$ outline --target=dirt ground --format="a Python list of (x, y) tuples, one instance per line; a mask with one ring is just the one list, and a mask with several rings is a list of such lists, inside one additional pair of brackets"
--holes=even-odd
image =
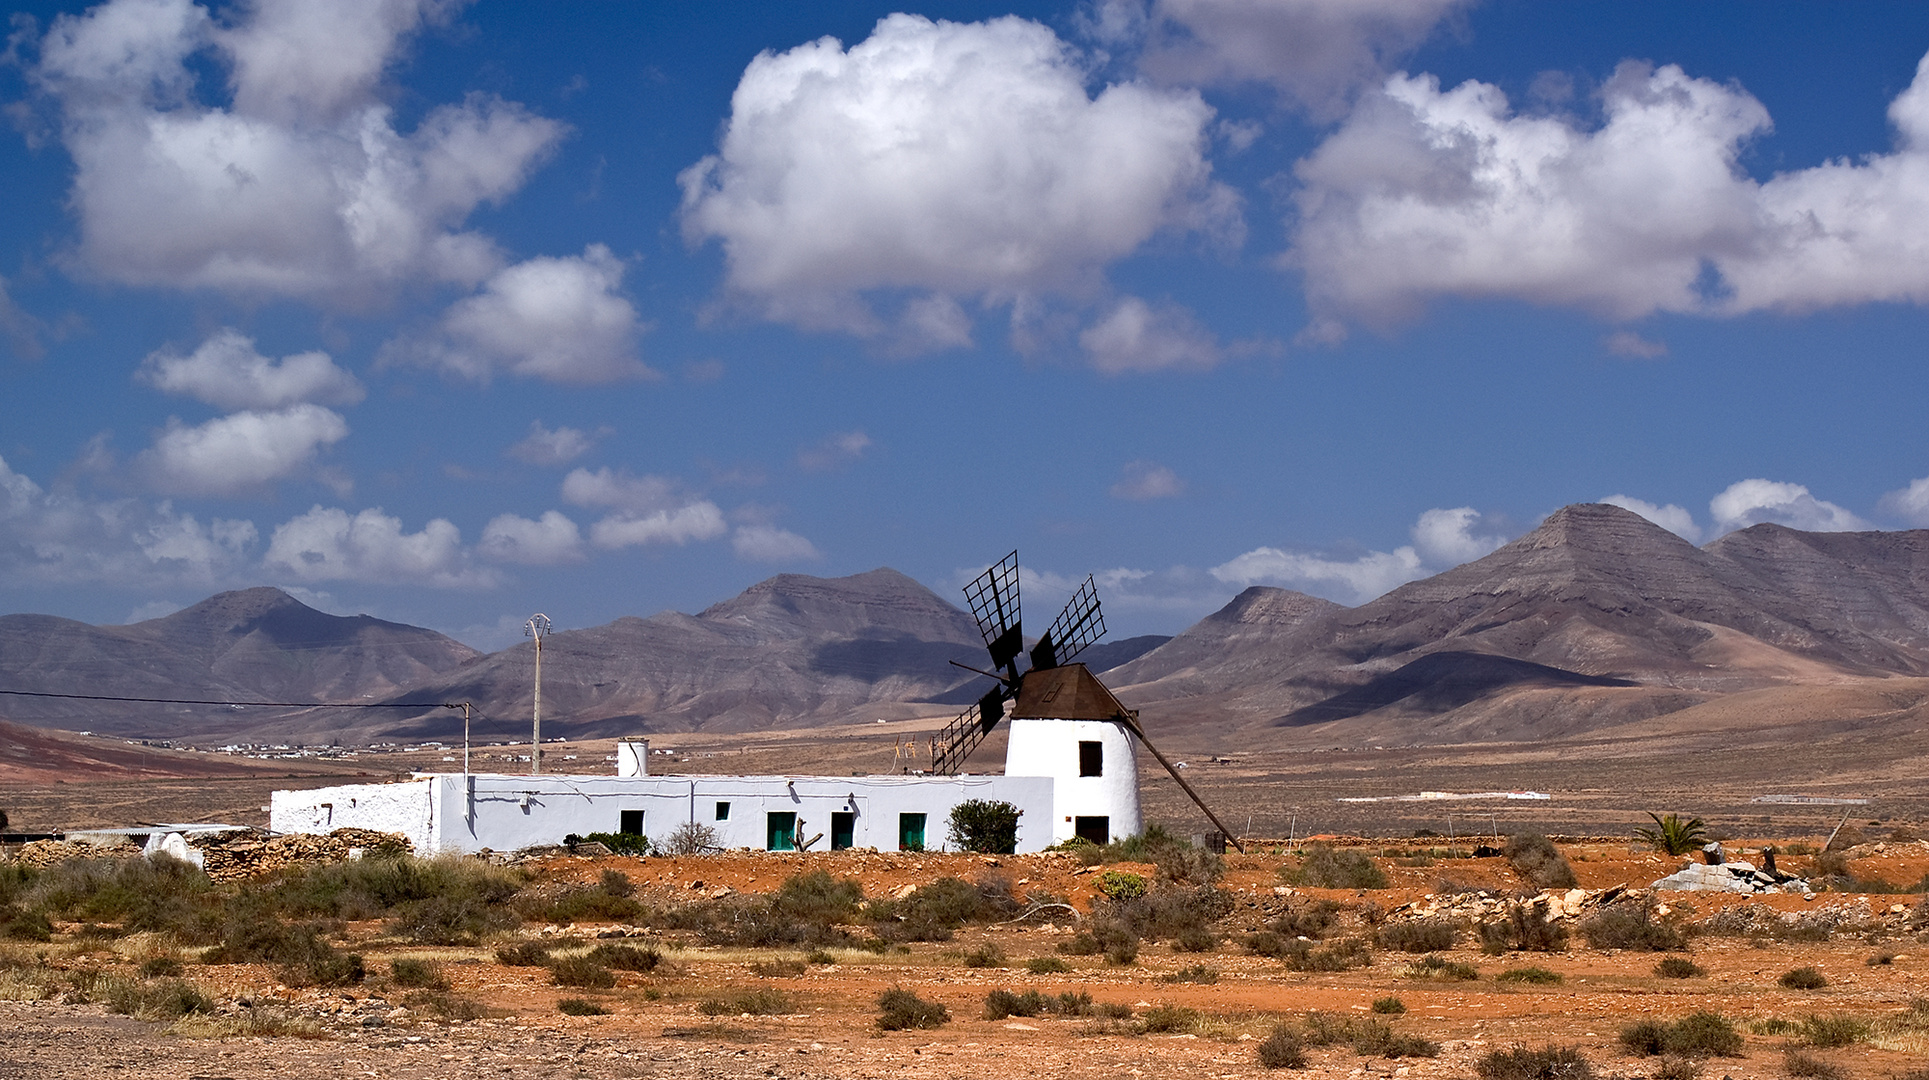
[[(198, 1037), (59, 1000), (0, 1000), (0, 1079), (135, 1076), (167, 1080), (273, 1077), (465, 1077), (940, 1078), (989, 1076), (1203, 1078), (1262, 1076), (1465, 1078), (1483, 1053), (1515, 1044), (1578, 1046), (1604, 1078), (1653, 1077), (1659, 1059), (1634, 1057), (1616, 1043), (1626, 1024), (1713, 1009), (1749, 1030), (1744, 1057), (1713, 1059), (1700, 1075), (1745, 1080), (1789, 1075), (1782, 1051), (1798, 1044), (1789, 1036), (1752, 1033), (1762, 1021), (1843, 1014), (1865, 1019), (1900, 1016), (1929, 991), (1929, 946), (1907, 925), (1918, 895), (1829, 893), (1751, 897), (1674, 893), (1660, 897), (1675, 917), (1697, 921), (1735, 904), (1800, 916), (1828, 909), (1857, 927), (1821, 943), (1706, 935), (1692, 938), (1692, 958), (1707, 974), (1680, 980), (1655, 976), (1656, 953), (1596, 951), (1577, 940), (1564, 952), (1482, 955), (1468, 938), (1443, 957), (1478, 969), (1474, 981), (1443, 982), (1413, 977), (1414, 956), (1375, 949), (1371, 966), (1335, 973), (1297, 973), (1235, 944), (1288, 903), (1323, 897), (1339, 903), (1348, 922), (1465, 888), (1521, 893), (1523, 884), (1501, 859), (1421, 857), (1422, 848), (1363, 841), (1390, 878), (1388, 889), (1331, 891), (1283, 886), (1276, 870), (1296, 860), (1271, 850), (1230, 856), (1224, 881), (1236, 908), (1217, 928), (1230, 939), (1212, 953), (1179, 953), (1148, 943), (1130, 967), (1056, 952), (1077, 927), (1024, 923), (967, 929), (951, 942), (913, 944), (905, 951), (831, 950), (831, 963), (776, 965), (803, 952), (702, 947), (687, 936), (646, 926), (525, 927), (521, 934), (591, 944), (607, 938), (660, 947), (667, 962), (650, 975), (620, 972), (614, 990), (558, 988), (544, 969), (501, 966), (489, 948), (426, 948), (387, 938), (377, 923), (344, 928), (375, 974), (348, 990), (291, 989), (255, 965), (189, 965), (187, 972), (231, 1017), (262, 1009), (301, 1019), (307, 1037)], [(997, 856), (840, 852), (731, 854), (692, 858), (550, 857), (523, 865), (540, 880), (595, 882), (605, 870), (622, 870), (652, 906), (773, 890), (791, 874), (818, 869), (859, 880), (867, 897), (890, 897), (942, 877), (1004, 876), (1018, 893), (1048, 893), (1088, 909), (1105, 870), (1152, 871), (1129, 863), (1087, 868), (1071, 855)], [(1341, 1046), (1313, 1049), (1303, 1072), (1267, 1073), (1254, 1049), (1276, 1023), (1318, 1012), (1362, 1016), (1388, 995), (1405, 1004), (1393, 1028), (1439, 1043), (1438, 1057), (1371, 1058)], [(1164, 1004), (1195, 1010), (1203, 1017), (1186, 1034), (1131, 1034), (1116, 1022), (1046, 1017), (982, 1018), (986, 993), (994, 989), (1089, 992), (1094, 1000), (1145, 1011)], [(1647, 884), (1686, 861), (1613, 842), (1563, 844), (1584, 889)], [(1805, 1051), (1853, 1080), (1896, 1077), (1929, 1067), (1929, 1033), (1899, 1042)], [(385, 973), (394, 957), (435, 960), (476, 1018), (446, 1021), (407, 1006)], [(1887, 840), (1853, 850), (1856, 876), (1905, 884), (1929, 874), (1929, 843)], [(944, 1005), (953, 1019), (937, 1030), (885, 1032), (876, 1027), (878, 993), (898, 985)], [(115, 970), (130, 963), (137, 945), (61, 937), (47, 948), (61, 966)], [(759, 988), (778, 989), (788, 1001), (783, 1015), (705, 1015), (700, 1003)], [(1784, 971), (1813, 965), (1828, 985), (1800, 992), (1777, 985)], [(1556, 986), (1497, 981), (1501, 972), (1533, 965), (1562, 976)], [(990, 941), (1005, 953), (1004, 967), (966, 967), (965, 954)], [(572, 1017), (557, 1011), (560, 998), (591, 999), (608, 1014)], [(1026, 960), (1058, 956), (1071, 970), (1031, 975)], [(1173, 979), (1203, 965), (1217, 977), (1211, 984)], [(1802, 873), (1813, 859), (1788, 855), (1780, 867)], [(1748, 839), (1728, 846), (1746, 858)]]

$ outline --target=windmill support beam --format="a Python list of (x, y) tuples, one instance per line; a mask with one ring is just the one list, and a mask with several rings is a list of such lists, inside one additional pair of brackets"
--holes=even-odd
[(1179, 769), (1147, 738), (1136, 710), (1127, 710), (1121, 716), (1121, 720), (1153, 755), (1181, 788), (1238, 851), (1243, 854), (1245, 849), (1239, 837), (1223, 823), (1182, 775)]

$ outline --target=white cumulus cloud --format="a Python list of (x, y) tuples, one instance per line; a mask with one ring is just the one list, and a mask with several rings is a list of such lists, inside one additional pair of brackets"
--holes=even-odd
[(737, 527), (732, 536), (733, 549), (739, 558), (749, 562), (772, 563), (790, 563), (821, 560), (822, 554), (806, 537), (769, 525), (743, 525)]
[(1600, 502), (1620, 507), (1635, 513), (1655, 524), (1693, 543), (1700, 543), (1704, 532), (1696, 523), (1691, 512), (1676, 504), (1659, 505), (1624, 494), (1616, 494), (1601, 498)]
[(582, 535), (575, 522), (559, 511), (551, 510), (534, 520), (511, 514), (502, 514), (487, 522), (478, 549), (484, 556), (497, 561), (533, 565), (549, 565), (582, 561), (584, 556)]
[(451, 588), (492, 586), (498, 581), (494, 572), (474, 567), (456, 526), (443, 518), (431, 519), (419, 532), (405, 533), (402, 521), (374, 507), (352, 515), (341, 509), (318, 505), (275, 528), (262, 564), (271, 572), (286, 574), (301, 582), (340, 580), (357, 582), (420, 585)]
[(433, 365), (459, 376), (485, 382), (498, 371), (565, 384), (601, 384), (646, 377), (653, 373), (636, 358), (637, 340), (647, 328), (631, 303), (619, 291), (625, 267), (603, 244), (590, 244), (581, 256), (535, 257), (497, 271), (476, 294), (456, 302), (442, 317), (433, 333), (417, 341), (396, 344), (389, 353)]
[(604, 432), (591, 435), (572, 427), (562, 426), (553, 430), (545, 428), (540, 420), (532, 421), (529, 433), (521, 440), (509, 447), (506, 452), (510, 456), (533, 465), (554, 466), (565, 464), (587, 452)]
[[(430, 109), (411, 132), (397, 131), (382, 80), (417, 27), (459, 5), (442, 0), (360, 0), (322, 5), (300, 0), (256, 0), (224, 11), (225, 23), (189, 0), (111, 0), (82, 14), (58, 16), (40, 42), (32, 82), (59, 109), (61, 139), (76, 165), (69, 202), (79, 221), (75, 263), (97, 278), (122, 283), (365, 304), (382, 302), (395, 286), (421, 280), (475, 283), (496, 269), (501, 260), (491, 240), (461, 227), (473, 209), (513, 193), (564, 132), (562, 125), (483, 93)], [(197, 96), (197, 72), (226, 69), (230, 100), (210, 104)]]
[(798, 466), (808, 471), (820, 472), (833, 470), (852, 464), (861, 458), (873, 445), (869, 436), (860, 430), (831, 434), (819, 443), (800, 449), (798, 456)]
[(1446, 568), (1481, 558), (1506, 543), (1508, 537), (1492, 533), (1481, 534), (1476, 531), (1482, 526), (1482, 514), (1470, 507), (1431, 509), (1422, 513), (1409, 532), (1415, 547), (1427, 565)]
[(243, 411), (192, 426), (173, 421), (136, 460), (136, 469), (158, 490), (184, 494), (231, 495), (254, 490), (290, 475), (309, 464), (322, 448), (342, 440), (350, 431), (341, 415), (316, 405), (304, 404), (269, 412)]
[(1208, 571), (1218, 581), (1241, 587), (1259, 584), (1283, 586), (1352, 605), (1371, 600), (1400, 585), (1481, 557), (1505, 543), (1508, 537), (1480, 530), (1493, 527), (1475, 510), (1465, 507), (1447, 509), (1435, 508), (1422, 513), (1410, 531), (1413, 542), (1388, 552), (1368, 551), (1349, 558), (1260, 546)]
[(1929, 477), (1914, 480), (1905, 488), (1886, 493), (1878, 505), (1883, 511), (1917, 527), (1929, 527)]
[(1107, 374), (1169, 370), (1204, 370), (1215, 366), (1222, 356), (1216, 337), (1181, 306), (1166, 304), (1154, 307), (1141, 298), (1127, 296), (1080, 334), (1079, 342), (1094, 368)]
[(147, 356), (136, 376), (166, 393), (189, 396), (221, 408), (237, 410), (272, 410), (303, 402), (341, 406), (357, 404), (365, 397), (363, 385), (350, 373), (336, 365), (326, 352), (310, 351), (273, 360), (257, 352), (254, 340), (232, 328), (221, 328), (186, 356), (169, 350), (159, 350)]
[(1729, 486), (1711, 500), (1710, 509), (1717, 531), (1726, 532), (1770, 522), (1808, 531), (1858, 531), (1872, 529), (1870, 524), (1841, 506), (1815, 498), (1804, 485), (1760, 479), (1745, 479)]
[(217, 518), (204, 522), (163, 502), (153, 508), (131, 499), (95, 500), (68, 489), (47, 490), (0, 459), (0, 577), (13, 582), (40, 584), (101, 584), (143, 587), (228, 587), (240, 583), (259, 533), (250, 521)]
[(609, 508), (612, 512), (590, 526), (590, 542), (599, 548), (612, 549), (653, 544), (681, 544), (720, 537), (729, 531), (722, 512), (713, 502), (683, 492), (675, 481), (652, 475), (638, 476), (605, 467), (594, 471), (582, 468), (570, 471), (562, 486), (562, 498), (573, 505)]
[(1121, 479), (1109, 489), (1112, 497), (1136, 501), (1142, 501), (1177, 497), (1185, 492), (1186, 484), (1172, 468), (1151, 461), (1139, 460), (1126, 463)]
[(831, 37), (754, 59), (741, 77), (719, 150), (682, 174), (684, 234), (693, 244), (717, 239), (726, 255), (728, 291), (772, 319), (892, 341), (897, 348), (950, 346), (968, 339), (968, 324), (953, 297), (999, 302), (1025, 296), (1090, 293), (1104, 265), (1129, 254), (1164, 229), (1230, 235), (1239, 230), (1236, 195), (1213, 181), (1205, 154), (1213, 112), (1195, 92), (1122, 82), (1088, 95), (1084, 62), (1047, 27), (1015, 16), (962, 24), (897, 13), (878, 22), (870, 37), (847, 50)]

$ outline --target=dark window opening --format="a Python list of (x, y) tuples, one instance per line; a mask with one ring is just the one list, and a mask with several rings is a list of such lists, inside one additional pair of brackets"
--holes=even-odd
[(830, 834), (830, 844), (832, 851), (853, 848), (855, 816), (855, 812), (833, 812)]
[(767, 850), (778, 851), (791, 851), (796, 849), (796, 812), (769, 812), (767, 816)]
[(731, 804), (727, 801), (718, 801), (715, 805), (715, 820), (720, 821), (725, 821), (729, 819), (730, 809)]
[(1074, 831), (1076, 836), (1098, 845), (1104, 845), (1110, 842), (1108, 816), (1077, 816), (1074, 820)]
[(644, 810), (620, 810), (619, 833), (627, 835), (643, 835)]
[(1080, 741), (1079, 746), (1080, 777), (1095, 777), (1103, 775), (1103, 744), (1097, 741)]

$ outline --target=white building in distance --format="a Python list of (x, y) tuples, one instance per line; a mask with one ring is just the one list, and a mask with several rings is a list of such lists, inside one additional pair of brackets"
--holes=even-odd
[(405, 834), (418, 854), (512, 850), (561, 843), (569, 834), (620, 833), (643, 835), (659, 846), (687, 822), (709, 827), (718, 846), (782, 851), (863, 848), (886, 850), (944, 850), (951, 810), (966, 800), (1003, 801), (1019, 808), (1017, 852), (1040, 851), (1075, 835), (1100, 843), (1142, 831), (1136, 746), (1122, 706), (1080, 663), (1028, 674), (1013, 709), (1005, 775), (733, 776), (648, 776), (646, 743), (620, 743), (617, 775), (422, 773), (407, 781), (273, 792), (269, 827), (279, 832), (320, 834), (348, 826)]

